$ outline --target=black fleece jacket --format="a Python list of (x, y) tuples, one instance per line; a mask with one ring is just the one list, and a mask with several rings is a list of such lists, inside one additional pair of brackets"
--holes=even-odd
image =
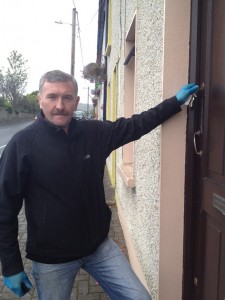
[(23, 270), (23, 266), (17, 238), (18, 234), (18, 222), (17, 217), (22, 206), (24, 198), (27, 223), (27, 245), (26, 249), (28, 258), (42, 263), (58, 263), (67, 262), (91, 254), (108, 235), (111, 216), (111, 212), (105, 202), (103, 182), (105, 160), (113, 150), (129, 142), (136, 140), (153, 129), (167, 119), (181, 110), (178, 102), (174, 97), (163, 102), (152, 109), (127, 119), (121, 118), (114, 122), (90, 121), (77, 121), (73, 118), (70, 124), (68, 134), (61, 129), (54, 126), (46, 121), (43, 114), (32, 124), (13, 136), (4, 151), (0, 161), (0, 258), (2, 265), (3, 276), (11, 276)]

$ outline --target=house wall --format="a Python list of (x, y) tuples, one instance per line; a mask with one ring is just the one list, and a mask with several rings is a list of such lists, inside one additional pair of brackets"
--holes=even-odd
[[(159, 273), (159, 299), (182, 299), (183, 254), (183, 236), (184, 224), (183, 220), (184, 212), (184, 190), (185, 168), (186, 122), (186, 106), (182, 106), (182, 112), (162, 126), (161, 137), (161, 183), (160, 206), (160, 250)], [(165, 27), (164, 50), (163, 89), (163, 97), (170, 95), (170, 90), (174, 91), (188, 81), (190, 25), (190, 9), (191, 1), (170, 0), (165, 2)]]
[[(117, 171), (115, 179), (118, 210), (127, 243), (131, 264), (138, 275), (151, 292), (153, 299), (181, 299), (182, 285), (183, 227), (184, 189), (185, 134), (186, 114), (185, 107), (182, 113), (172, 118), (164, 124), (134, 143), (134, 161), (133, 170), (135, 181), (135, 188), (130, 188), (125, 185), (124, 180)], [(190, 6), (189, 0), (162, 0), (152, 1), (146, 0), (127, 1), (112, 0), (112, 34), (111, 39), (112, 45), (110, 54), (108, 58), (108, 82), (113, 82), (113, 71), (117, 65), (117, 117), (124, 116), (124, 65), (125, 39), (135, 15), (136, 17), (136, 30), (135, 41), (136, 45), (135, 64), (135, 89), (134, 112), (138, 113), (151, 107), (162, 101), (163, 98), (173, 96), (180, 87), (188, 81), (188, 53)], [(116, 164), (118, 168), (123, 163), (123, 148), (116, 150)], [(111, 165), (107, 164), (110, 173)]]

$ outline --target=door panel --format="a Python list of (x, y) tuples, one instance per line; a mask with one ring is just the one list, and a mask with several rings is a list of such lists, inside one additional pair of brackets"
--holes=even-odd
[(209, 14), (212, 18), (211, 23), (209, 19), (209, 24), (211, 24), (211, 28), (209, 27), (210, 32), (211, 30), (211, 54), (209, 58), (211, 60), (207, 63), (211, 64), (210, 73), (211, 73), (210, 92), (210, 98), (209, 107), (210, 115), (209, 122), (208, 159), (209, 162), (208, 165), (210, 173), (210, 177), (214, 177), (214, 173), (221, 176), (220, 180), (224, 182), (224, 144), (225, 122), (225, 118), (224, 114), (225, 108), (225, 59), (225, 11), (225, 1), (220, 0), (215, 0), (211, 2), (212, 12)]
[(193, 159), (196, 163), (192, 171), (193, 178), (197, 173), (196, 183), (193, 187), (193, 191), (192, 219), (194, 226), (194, 231), (192, 238), (194, 237), (193, 248), (193, 260), (191, 260), (194, 264), (190, 286), (192, 290), (188, 297), (195, 300), (225, 300), (225, 158), (225, 47), (225, 0), (199, 0), (198, 3), (198, 28), (199, 32), (198, 47), (198, 53), (196, 66), (196, 78), (199, 84), (204, 83), (205, 89), (203, 93), (199, 93), (198, 102), (190, 114), (195, 114), (195, 126), (194, 131), (201, 131), (201, 137), (198, 141), (198, 146), (202, 151), (202, 156), (198, 157), (194, 153)]
[(203, 292), (202, 299), (207, 300), (217, 299), (218, 292), (219, 268), (219, 264), (220, 260), (219, 257), (220, 253), (221, 233), (221, 227), (216, 221), (205, 214), (203, 215), (204, 221), (203, 219), (205, 231), (205, 247), (204, 262), (203, 260), (204, 266), (204, 278), (202, 290)]
[(203, 224), (204, 232), (202, 232), (202, 249), (203, 267), (199, 277), (202, 282), (201, 292), (200, 299), (207, 299), (211, 300), (215, 299), (220, 299), (224, 300), (223, 293), (222, 291), (221, 297), (219, 297), (219, 289), (223, 289), (224, 285), (224, 276), (221, 272), (221, 268), (225, 267), (222, 261), (225, 254), (225, 249), (222, 240), (225, 234), (224, 229), (224, 218), (223, 211), (225, 215), (225, 190), (223, 186), (217, 184), (213, 181), (208, 180), (203, 180), (203, 191), (202, 212)]

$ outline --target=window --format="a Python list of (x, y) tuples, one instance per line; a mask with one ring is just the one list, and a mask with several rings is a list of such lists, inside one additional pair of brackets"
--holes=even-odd
[[(136, 20), (135, 16), (126, 37), (125, 44), (124, 77), (124, 117), (130, 117), (134, 114), (135, 98), (135, 42)], [(122, 165), (118, 169), (119, 173), (123, 179), (127, 187), (131, 188), (135, 187), (135, 182), (133, 170), (134, 158), (134, 141), (122, 147), (123, 154), (122, 152)]]

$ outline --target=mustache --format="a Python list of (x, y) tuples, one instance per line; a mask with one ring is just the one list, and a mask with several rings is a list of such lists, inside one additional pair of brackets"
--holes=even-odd
[(55, 116), (59, 115), (60, 116), (66, 116), (69, 114), (65, 112), (60, 112), (56, 111), (58, 112), (53, 112), (53, 114), (51, 115)]

